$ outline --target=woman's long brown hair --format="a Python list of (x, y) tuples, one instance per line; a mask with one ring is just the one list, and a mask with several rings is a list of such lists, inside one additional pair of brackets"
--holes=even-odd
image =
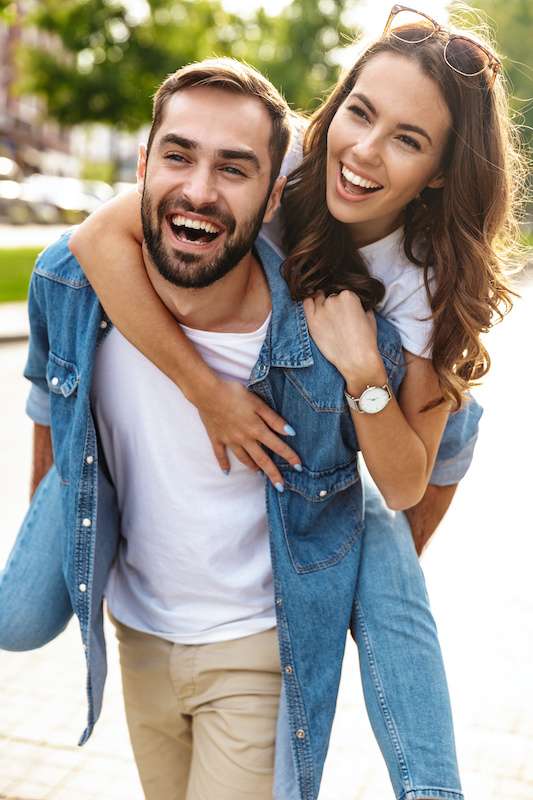
[(444, 188), (426, 189), (405, 210), (405, 251), (408, 258), (423, 270), (433, 318), (432, 363), (438, 375), (443, 397), (458, 409), (465, 391), (490, 369), (490, 357), (480, 337), (511, 309), (513, 293), (507, 277), (519, 258), (518, 227), (515, 211), (525, 172), (515, 129), (511, 125), (504, 82), (500, 74), (491, 89), (487, 87), (487, 74), (467, 78), (450, 69), (443, 57), (446, 35), (439, 34), (419, 43), (407, 43), (389, 35), (368, 48), (312, 117), (304, 138), (304, 162), (290, 175), (284, 197), (285, 239), (288, 256), (283, 271), (294, 299), (302, 299), (321, 290), (327, 295), (347, 288), (357, 293), (366, 309), (373, 309), (383, 297), (385, 287), (370, 275), (352, 240), (349, 226), (337, 221), (329, 212), (326, 201), (327, 134), (334, 116), (353, 88), (362, 69), (376, 55), (389, 52), (416, 61), (422, 71), (436, 82), (451, 112), (452, 126), (443, 159)]

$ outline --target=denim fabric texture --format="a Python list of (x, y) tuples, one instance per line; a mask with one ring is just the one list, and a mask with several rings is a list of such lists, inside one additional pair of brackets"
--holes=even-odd
[[(281, 258), (260, 238), (256, 247), (272, 292), (272, 320), (248, 385), (296, 427), (295, 446), (302, 459), (303, 471), (296, 474), (274, 455), (287, 486), (281, 495), (265, 482), (282, 672), (284, 678), (276, 759), (277, 800), (316, 800), (335, 709), (347, 629), (352, 629), (362, 655), (361, 670), (369, 714), (390, 773), (396, 796), (402, 800), (429, 797), (461, 800), (444, 670), (423, 581), (405, 517), (388, 511), (376, 491), (368, 486), (366, 515), (355, 430), (344, 398), (344, 383), (339, 373), (321, 354), (309, 336), (302, 304), (293, 303), (280, 273)], [(38, 257), (30, 288), (30, 348), (25, 374), (33, 383), (27, 408), (34, 420), (46, 425), (45, 392), (48, 396), (55, 464), (35, 495), (10, 558), (0, 578), (0, 647), (16, 650), (42, 646), (64, 628), (73, 612), (78, 617), (87, 664), (88, 723), (79, 744), (88, 740), (100, 712), (106, 673), (102, 604), (106, 579), (120, 539), (118, 508), (99, 448), (89, 398), (96, 348), (111, 327), (69, 246), (67, 234)], [(397, 391), (404, 373), (400, 337), (389, 323), (378, 317), (378, 344), (392, 388)], [(461, 411), (447, 460), (459, 455), (478, 433), (474, 402)], [(38, 589), (30, 604), (23, 586), (35, 587), (35, 574), (39, 574)], [(413, 658), (425, 677), (413, 682)], [(411, 611), (404, 617), (403, 597)]]

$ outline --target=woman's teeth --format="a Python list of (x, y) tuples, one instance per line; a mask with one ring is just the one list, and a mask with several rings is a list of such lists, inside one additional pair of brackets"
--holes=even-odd
[(381, 185), (365, 179), (353, 172), (343, 165), (341, 171), (342, 175), (347, 182), (355, 186), (365, 189), (375, 190), (383, 188)]

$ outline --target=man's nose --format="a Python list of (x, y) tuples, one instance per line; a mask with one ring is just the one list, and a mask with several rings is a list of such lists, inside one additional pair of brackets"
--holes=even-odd
[(183, 194), (195, 208), (205, 205), (217, 203), (218, 195), (215, 177), (210, 170), (200, 167), (190, 173), (183, 187)]

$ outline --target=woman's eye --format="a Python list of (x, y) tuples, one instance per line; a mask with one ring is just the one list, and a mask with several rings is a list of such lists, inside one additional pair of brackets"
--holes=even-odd
[(419, 151), (421, 148), (420, 143), (416, 140), (409, 136), (402, 135), (397, 138), (409, 147), (415, 150)]
[(360, 107), (356, 105), (351, 105), (353, 106), (349, 106), (349, 111), (350, 111), (355, 115), (369, 122), (369, 118), (365, 111)]

